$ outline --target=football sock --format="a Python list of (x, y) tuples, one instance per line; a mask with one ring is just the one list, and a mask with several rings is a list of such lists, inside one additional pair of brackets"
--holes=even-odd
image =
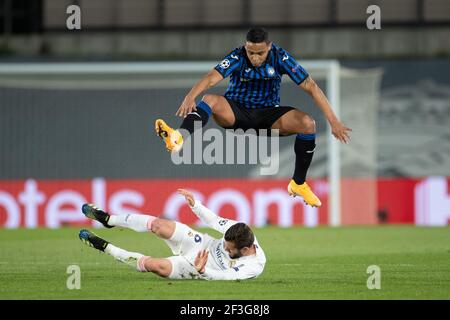
[(315, 134), (298, 134), (296, 138), (294, 148), (296, 156), (295, 167), (293, 178), (296, 184), (300, 185), (304, 183), (306, 179), (306, 174), (312, 160), (315, 148)]
[(115, 246), (109, 243), (105, 249), (104, 252), (112, 256), (117, 260), (126, 264), (138, 270), (142, 272), (148, 271), (145, 269), (145, 262), (149, 257), (143, 255), (139, 253), (134, 252), (130, 252)]
[(152, 222), (157, 218), (149, 215), (137, 214), (124, 214), (122, 215), (111, 215), (108, 221), (108, 225), (113, 226), (117, 226), (131, 229), (138, 232), (147, 232), (151, 230), (151, 226)]
[(197, 105), (196, 111), (193, 111), (188, 114), (184, 119), (180, 127), (180, 129), (184, 129), (188, 131), (191, 135), (194, 131), (194, 125), (195, 121), (201, 121), (202, 128), (204, 126), (205, 126), (208, 121), (209, 117), (212, 115), (212, 111), (210, 107), (206, 102), (202, 101), (200, 101)]

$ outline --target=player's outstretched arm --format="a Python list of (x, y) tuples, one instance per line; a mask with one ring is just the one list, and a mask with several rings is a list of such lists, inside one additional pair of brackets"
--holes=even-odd
[(196, 104), (195, 100), (199, 95), (203, 93), (207, 90), (213, 87), (223, 80), (223, 76), (216, 70), (214, 69), (208, 73), (198, 82), (194, 86), (186, 96), (183, 101), (176, 113), (176, 116), (186, 117), (186, 115), (194, 110), (196, 111)]
[(321, 109), (329, 123), (331, 127), (332, 133), (338, 140), (344, 143), (348, 143), (350, 141), (350, 137), (349, 133), (353, 130), (344, 125), (336, 116), (333, 111), (329, 102), (322, 90), (312, 78), (309, 75), (299, 86), (305, 91), (310, 94), (314, 101), (317, 106)]
[(209, 209), (204, 206), (200, 201), (195, 200), (192, 193), (184, 189), (178, 189), (178, 193), (184, 196), (190, 207), (193, 212), (204, 222), (210, 227), (222, 233), (224, 233), (233, 225), (237, 223), (237, 221), (222, 218), (217, 215)]

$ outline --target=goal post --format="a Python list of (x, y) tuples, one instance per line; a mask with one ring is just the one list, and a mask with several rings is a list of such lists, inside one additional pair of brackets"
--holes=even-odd
[[(329, 224), (332, 226), (339, 226), (341, 223), (341, 194), (340, 190), (341, 186), (340, 181), (341, 181), (340, 164), (340, 146), (338, 140), (333, 137), (330, 127), (328, 125), (328, 170), (330, 190), (329, 197)], [(326, 63), (327, 75), (327, 94), (332, 107), (337, 117), (340, 118), (340, 64), (336, 61), (330, 61)]]
[[(96, 88), (104, 89), (137, 88), (144, 89), (148, 87), (159, 88), (173, 87), (178, 88), (186, 88), (195, 77), (212, 69), (218, 63), (215, 61), (205, 61), (201, 62), (99, 62), (77, 63), (16, 63), (0, 64), (0, 86), (45, 88), (46, 82), (50, 88), (71, 88), (75, 82), (77, 88), (89, 89)], [(327, 141), (327, 172), (329, 187), (328, 223), (332, 226), (339, 226), (341, 222), (341, 161), (339, 141), (332, 136), (329, 126), (327, 125), (328, 134)], [(301, 64), (317, 80), (326, 80), (326, 93), (335, 114), (339, 117), (340, 113), (340, 63), (336, 60), (302, 60)], [(188, 82), (179, 79), (178, 75), (193, 75), (192, 79)], [(95, 77), (102, 77), (108, 81), (103, 88), (101, 83), (95, 81)], [(88, 80), (82, 81), (83, 76)]]

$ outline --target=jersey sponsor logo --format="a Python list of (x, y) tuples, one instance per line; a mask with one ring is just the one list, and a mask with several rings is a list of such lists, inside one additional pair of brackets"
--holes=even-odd
[(228, 59), (224, 59), (220, 64), (219, 66), (223, 69), (227, 69), (230, 65), (230, 61)]
[(201, 239), (200, 235), (196, 234), (194, 238), (194, 241), (197, 243), (201, 242), (202, 238)]
[(239, 60), (239, 57), (235, 55), (231, 54), (231, 56), (230, 54), (231, 58), (238, 60)]
[(222, 253), (220, 247), (220, 246), (219, 244), (216, 248), (215, 252), (216, 256), (217, 257), (216, 262), (219, 262), (221, 267), (224, 269), (225, 267), (223, 260)]

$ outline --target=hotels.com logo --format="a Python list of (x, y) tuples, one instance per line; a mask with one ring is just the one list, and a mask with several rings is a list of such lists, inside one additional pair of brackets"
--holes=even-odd
[[(170, 180), (108, 180), (97, 178), (92, 180), (48, 180), (38, 181), (30, 179), (25, 181), (0, 181), (0, 227), (13, 228), (23, 227), (28, 228), (44, 227), (55, 228), (66, 225), (92, 225), (100, 228), (100, 223), (86, 219), (81, 212), (82, 203), (93, 203), (113, 214), (146, 213), (190, 224), (201, 225), (194, 213), (182, 214), (190, 211), (183, 197), (177, 194), (176, 190), (181, 187), (186, 187), (184, 181)], [(276, 220), (272, 224), (287, 227), (297, 223), (312, 227), (319, 224), (319, 211), (304, 204), (298, 197), (294, 199), (289, 196), (285, 188), (285, 181), (275, 181), (230, 180), (225, 186), (223, 180), (202, 181), (202, 180), (188, 182), (194, 186), (191, 190), (197, 199), (217, 214), (257, 226), (263, 226), (268, 223), (270, 214), (275, 212)], [(300, 214), (303, 222), (299, 219)]]
[[(10, 228), (16, 228), (20, 226), (28, 228), (35, 228), (41, 226), (52, 228), (57, 228), (64, 224), (77, 223), (91, 223), (95, 226), (99, 226), (97, 222), (89, 221), (82, 215), (80, 209), (83, 203), (90, 202), (95, 203), (101, 207), (106, 207), (105, 182), (103, 179), (93, 179), (91, 186), (91, 197), (88, 199), (80, 192), (70, 189), (62, 189), (52, 194), (50, 190), (45, 191), (38, 189), (38, 183), (34, 180), (26, 180), (22, 189), (16, 200), (10, 193), (0, 190), (0, 208), (3, 207), (6, 211), (6, 220), (3, 227)], [(133, 207), (139, 207), (143, 205), (145, 200), (142, 194), (133, 190), (124, 189), (116, 192), (109, 197), (107, 205), (112, 212), (117, 212), (138, 213)], [(43, 225), (40, 221), (39, 208), (44, 206)], [(23, 216), (21, 213), (21, 207), (23, 207)], [(44, 190), (50, 188), (44, 186)], [(79, 184), (77, 189), (81, 189)]]

